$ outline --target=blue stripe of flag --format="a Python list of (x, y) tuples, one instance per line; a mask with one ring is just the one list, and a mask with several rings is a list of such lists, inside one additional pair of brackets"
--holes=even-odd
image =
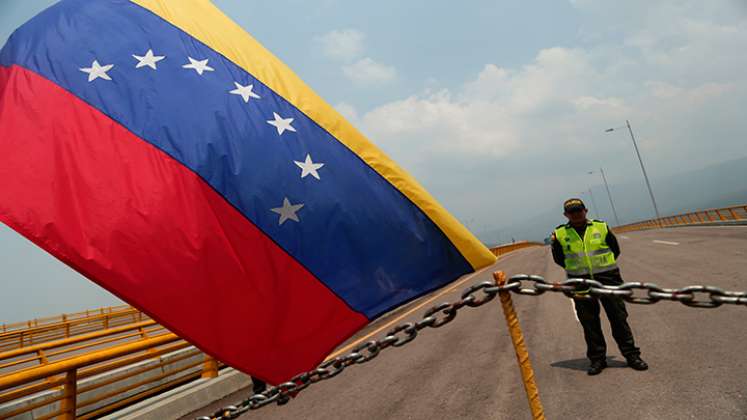
[[(371, 318), (473, 270), (468, 263), (438, 227), (401, 193), (320, 126), (251, 75), (200, 42), (155, 15), (126, 0), (64, 0), (31, 20), (14, 34), (0, 55), (1, 65), (20, 64), (60, 85), (194, 171), (251, 221), (357, 311)], [(282, 207), (286, 197), (291, 204), (304, 204), (296, 213), (299, 222), (289, 219), (279, 224), (281, 214), (270, 209)], [(84, 69), (90, 69), (95, 59), (101, 66), (114, 65), (106, 74), (112, 81), (101, 77), (89, 82)], [(310, 174), (302, 178), (302, 169), (295, 162), (305, 162), (306, 156), (325, 165), (317, 170), (320, 180)], [(148, 66), (136, 67), (148, 50), (165, 58), (155, 63), (156, 70)], [(276, 119), (275, 114), (284, 119), (292, 118), (292, 130), (282, 132), (267, 122)], [(254, 85), (252, 92), (261, 98), (249, 97), (248, 104), (241, 95), (228, 93), (238, 86)], [(206, 60), (212, 71), (182, 67), (190, 63), (189, 56), (197, 61)]]

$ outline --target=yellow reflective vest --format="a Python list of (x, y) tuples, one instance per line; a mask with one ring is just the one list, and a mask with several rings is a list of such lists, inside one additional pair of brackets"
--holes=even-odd
[(608, 227), (606, 223), (596, 220), (588, 221), (583, 240), (570, 224), (559, 226), (554, 232), (556, 240), (561, 244), (563, 250), (565, 270), (569, 276), (589, 276), (593, 279), (594, 274), (610, 271), (617, 268), (616, 259), (606, 242)]

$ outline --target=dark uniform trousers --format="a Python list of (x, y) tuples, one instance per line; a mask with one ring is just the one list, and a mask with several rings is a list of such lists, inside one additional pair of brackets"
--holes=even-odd
[[(616, 297), (597, 297), (590, 299), (574, 299), (575, 309), (579, 320), (583, 328), (585, 340), (587, 345), (587, 356), (591, 361), (606, 360), (606, 344), (601, 325), (600, 316), (600, 301), (606, 313), (610, 323), (613, 336), (623, 356), (627, 358), (640, 355), (640, 350), (635, 345), (633, 335), (627, 320), (628, 315), (623, 299)], [(618, 269), (610, 272), (596, 275), (594, 279), (606, 285), (618, 285), (623, 283)]]
[(265, 382), (257, 378), (252, 377), (253, 389), (253, 395), (259, 394), (264, 392), (267, 388), (267, 386)]

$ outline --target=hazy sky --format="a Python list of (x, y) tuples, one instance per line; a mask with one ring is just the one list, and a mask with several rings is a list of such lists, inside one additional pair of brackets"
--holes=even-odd
[[(610, 0), (532, 1), (408, 1), (276, 0), (270, 1), (218, 0), (217, 5), (296, 71), (300, 76), (426, 186), (449, 209), (475, 231), (496, 228), (543, 211), (599, 181), (585, 172), (603, 165), (612, 183), (640, 182), (640, 171), (626, 132), (603, 133), (604, 129), (632, 121), (653, 182), (659, 177), (747, 155), (747, 53), (747, 4), (744, 0), (616, 1)], [(2, 226), (0, 230), (0, 323), (113, 303), (112, 297)], [(0, 0), (0, 40), (3, 44), (14, 28), (53, 2), (46, 0)]]

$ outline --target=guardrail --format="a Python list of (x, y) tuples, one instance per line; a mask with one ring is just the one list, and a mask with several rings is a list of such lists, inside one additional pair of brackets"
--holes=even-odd
[(624, 232), (651, 229), (673, 226), (694, 225), (702, 225), (726, 223), (747, 220), (747, 205), (734, 206), (696, 211), (669, 216), (658, 219), (651, 219), (626, 225), (619, 226), (612, 229), (616, 232)]
[[(72, 319), (67, 319), (65, 314), (60, 317), (51, 317), (46, 319), (65, 319), (65, 321), (44, 323), (30, 327), (14, 329), (0, 333), (0, 353), (14, 349), (77, 335), (150, 319), (138, 310), (129, 306), (124, 307), (108, 308), (112, 310), (87, 311), (88, 315), (84, 316), (77, 316)], [(74, 315), (83, 315), (83, 311)], [(28, 325), (31, 321), (22, 324)], [(10, 324), (10, 326), (18, 325), (20, 324)]]
[(528, 247), (543, 246), (544, 244), (538, 242), (524, 241), (520, 241), (509, 244), (505, 244), (490, 248), (490, 251), (496, 256), (500, 256), (516, 250)]
[(3, 332), (20, 329), (30, 328), (52, 324), (60, 323), (77, 319), (91, 317), (89, 316), (121, 311), (122, 310), (131, 309), (131, 305), (121, 305), (119, 306), (104, 307), (96, 309), (47, 317), (38, 318), (31, 320), (21, 322), (0, 324), (0, 330)]
[(164, 328), (151, 320), (141, 322), (126, 325), (79, 335), (70, 338), (58, 340), (11, 350), (0, 353), (0, 375), (6, 374), (11, 370), (16, 370), (49, 363), (76, 354), (89, 351), (105, 346), (109, 346), (149, 337), (167, 332)]
[[(38, 363), (39, 365), (25, 368), (0, 376), (0, 418), (20, 416), (37, 419), (57, 418), (62, 419), (86, 419), (100, 416), (132, 403), (201, 377), (216, 377), (221, 364), (152, 320), (48, 343), (45, 343), (0, 354), (0, 361), (6, 369), (15, 367), (21, 363)], [(58, 361), (49, 359), (58, 356)]]

